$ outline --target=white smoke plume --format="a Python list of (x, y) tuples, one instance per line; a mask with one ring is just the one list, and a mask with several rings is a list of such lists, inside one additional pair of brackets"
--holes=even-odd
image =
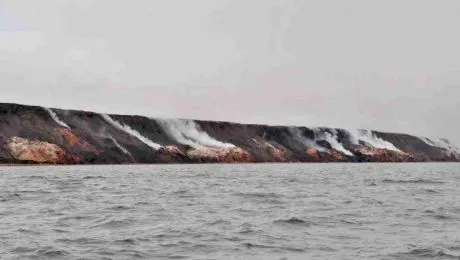
[(321, 132), (320, 137), (314, 139), (320, 140), (324, 140), (328, 142), (331, 146), (334, 149), (344, 154), (349, 156), (353, 156), (353, 153), (352, 153), (343, 147), (343, 145), (338, 141), (337, 134), (337, 133), (334, 128), (333, 130), (333, 134), (332, 134), (328, 132), (322, 133)]
[(68, 128), (66, 129), (70, 129), (70, 128), (66, 123), (59, 119), (59, 118), (56, 113), (49, 108), (44, 107), (44, 108), (49, 114), (52, 119), (57, 123), (63, 127)]
[(309, 148), (314, 148), (321, 152), (327, 152), (327, 149), (321, 146), (320, 146), (315, 142), (320, 141), (327, 141), (331, 146), (335, 150), (339, 152), (349, 156), (353, 156), (353, 153), (344, 148), (342, 144), (338, 141), (337, 132), (335, 129), (332, 129), (332, 134), (328, 132), (321, 131), (321, 129), (315, 128), (312, 129), (315, 136), (314, 140), (304, 137), (301, 133), (299, 129), (295, 128), (290, 128), (291, 132), (295, 138), (301, 142)]
[(127, 125), (125, 125), (111, 118), (109, 115), (105, 114), (101, 114), (101, 115), (104, 119), (106, 121), (110, 124), (116, 128), (129, 134), (135, 137), (142, 142), (147, 145), (156, 150), (160, 149), (162, 146), (158, 144), (153, 142), (147, 138), (142, 135), (138, 132)]
[(207, 133), (200, 130), (193, 120), (179, 119), (156, 119), (159, 124), (163, 127), (167, 134), (168, 134), (174, 139), (178, 142), (182, 144), (191, 146), (195, 148), (209, 147), (218, 148), (232, 148), (236, 147), (235, 145), (228, 143), (221, 142), (209, 136)]
[(457, 151), (455, 152), (460, 152), (460, 149), (456, 146), (451, 143), (450, 142), (449, 140), (442, 138), (435, 138), (429, 137), (431, 138), (425, 137), (418, 137), (427, 144), (431, 146), (445, 149), (450, 150)]
[(294, 139), (302, 143), (308, 148), (314, 148), (321, 152), (326, 152), (327, 150), (323, 147), (320, 146), (316, 144), (315, 140), (310, 139), (302, 135), (301, 131), (298, 128), (294, 127), (289, 128), (289, 129)]
[(108, 136), (108, 138), (112, 140), (112, 141), (119, 150), (126, 154), (131, 156), (131, 153), (124, 147), (119, 144), (116, 139), (115, 140), (112, 136)]
[(372, 131), (368, 130), (360, 129), (361, 130), (357, 130), (349, 131), (351, 137), (350, 141), (358, 146), (360, 140), (367, 143), (373, 147), (373, 148), (382, 149), (393, 150), (391, 151), (401, 152), (400, 150), (391, 143), (381, 138), (376, 136)]

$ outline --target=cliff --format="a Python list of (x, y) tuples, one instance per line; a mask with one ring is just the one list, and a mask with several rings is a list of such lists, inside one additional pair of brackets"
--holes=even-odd
[(407, 134), (387, 133), (365, 130), (351, 130), (328, 128), (315, 128), (283, 126), (254, 125), (223, 122), (176, 119), (157, 119), (140, 116), (108, 115), (82, 111), (55, 109), (14, 104), (0, 104), (0, 163), (90, 164), (166, 163), (249, 162), (399, 162), (460, 161), (460, 151), (446, 140), (412, 136)]

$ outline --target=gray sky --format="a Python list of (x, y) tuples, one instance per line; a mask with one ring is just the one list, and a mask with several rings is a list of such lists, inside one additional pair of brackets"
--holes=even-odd
[(0, 0), (0, 102), (13, 102), (105, 112), (166, 117), (184, 117), (257, 123), (364, 128), (428, 135), (441, 135), (460, 141), (457, 134), (460, 129), (460, 33), (460, 2), (456, 0), (388, 0), (384, 1), (362, 0), (333, 1), (283, 0), (78, 0)]

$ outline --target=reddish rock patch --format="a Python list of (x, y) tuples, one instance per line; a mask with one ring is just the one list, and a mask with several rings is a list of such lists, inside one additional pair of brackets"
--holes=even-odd
[(385, 149), (381, 149), (366, 147), (360, 147), (356, 149), (355, 148), (354, 152), (360, 154), (360, 155), (365, 157), (366, 159), (370, 161), (381, 162), (411, 162), (415, 160), (413, 155), (403, 152), (399, 152)]
[(65, 164), (74, 163), (78, 162), (78, 159), (68, 155), (63, 149), (56, 145), (47, 142), (39, 141), (31, 141), (27, 139), (19, 137), (13, 137), (7, 143), (6, 147), (13, 158), (19, 161), (38, 163), (59, 164)]
[(246, 162), (253, 162), (254, 160), (250, 153), (238, 147), (230, 148), (213, 148), (204, 147), (200, 148), (196, 148), (188, 151), (187, 156), (193, 159), (200, 159), (204, 161), (219, 162), (225, 163)]
[(307, 153), (308, 157), (312, 159), (312, 160), (316, 162), (320, 162), (324, 161), (322, 157), (320, 151), (319, 153), (318, 149), (314, 148), (309, 148), (311, 149), (308, 149), (306, 153)]
[(103, 152), (98, 150), (92, 145), (78, 137), (69, 129), (65, 128), (61, 128), (59, 129), (58, 130), (59, 134), (72, 146), (78, 146), (84, 150), (86, 151), (93, 152), (99, 154)]

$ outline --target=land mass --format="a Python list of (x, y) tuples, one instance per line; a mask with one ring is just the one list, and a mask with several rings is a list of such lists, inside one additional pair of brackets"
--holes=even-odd
[(387, 133), (362, 129), (352, 130), (322, 127), (276, 126), (182, 119), (163, 119), (140, 116), (102, 114), (84, 111), (68, 110), (4, 103), (0, 103), (0, 163), (7, 164), (138, 164), (169, 163), (246, 163), (269, 162), (460, 162), (460, 150), (445, 139), (422, 137), (398, 133)]

